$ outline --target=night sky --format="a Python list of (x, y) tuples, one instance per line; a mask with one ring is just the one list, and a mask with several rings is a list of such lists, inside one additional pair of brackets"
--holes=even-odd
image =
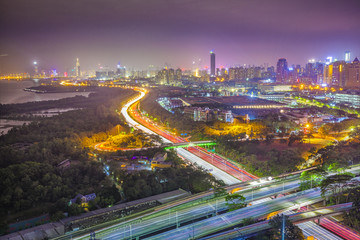
[(227, 67), (238, 64), (275, 64), (278, 58), (285, 57), (290, 64), (304, 64), (311, 58), (323, 60), (329, 55), (343, 60), (344, 51), (350, 50), (353, 58), (360, 55), (360, 0), (185, 0), (4, 0), (0, 0), (0, 71), (15, 72), (30, 71), (32, 61), (37, 60), (41, 67), (56, 68), (61, 72), (74, 66), (76, 57), (80, 59), (82, 69), (86, 70), (95, 69), (98, 64), (114, 68), (119, 60), (126, 67), (146, 68), (150, 64), (160, 67), (164, 66), (190, 68), (193, 60), (202, 59), (202, 66), (209, 65), (209, 51), (213, 49), (216, 54), (217, 66), (223, 65)]

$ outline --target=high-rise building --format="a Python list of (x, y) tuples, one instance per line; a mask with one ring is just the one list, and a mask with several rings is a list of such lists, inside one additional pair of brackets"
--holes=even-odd
[(168, 82), (166, 82), (170, 85), (174, 85), (175, 83), (175, 70), (173, 68), (169, 68), (171, 69), (168, 69)]
[(156, 78), (157, 83), (163, 85), (169, 84), (169, 73), (167, 68), (165, 68), (163, 69), (157, 73)]
[(117, 77), (119, 77), (124, 78), (126, 75), (126, 70), (124, 66), (123, 68), (120, 64), (120, 61), (117, 65), (116, 73)]
[(175, 74), (177, 82), (178, 81), (182, 80), (182, 71), (179, 67), (177, 70), (176, 68)]
[(121, 71), (121, 67), (120, 62), (117, 64), (117, 67), (116, 74), (119, 75)]
[(326, 64), (324, 68), (324, 72), (323, 83), (328, 84), (326, 85), (331, 85), (332, 83), (333, 67), (333, 65), (331, 64)]
[(276, 74), (276, 82), (283, 83), (287, 82), (288, 78), (288, 66), (287, 62), (285, 58), (280, 58), (277, 63)]
[(76, 71), (76, 77), (80, 77), (81, 76), (80, 67), (79, 58), (77, 58), (76, 61), (76, 69), (75, 67)]
[(215, 53), (212, 51), (210, 51), (210, 75), (211, 77), (215, 77)]
[(33, 62), (34, 66), (34, 74), (37, 75), (38, 73), (38, 65), (37, 61), (35, 61)]
[(316, 82), (316, 84), (322, 84), (324, 81), (323, 77), (324, 73), (324, 64), (320, 62), (316, 62), (314, 68), (314, 74)]
[(220, 68), (216, 68), (216, 76), (220, 76)]
[(345, 51), (345, 61), (346, 63), (350, 63), (350, 51)]
[(337, 61), (333, 63), (332, 62), (333, 68), (332, 85), (339, 86), (343, 87), (345, 84), (347, 76), (347, 67), (345, 61)]
[(237, 78), (237, 69), (235, 68), (231, 68), (233, 67), (229, 68), (229, 80), (233, 80)]
[(359, 58), (355, 58), (353, 62), (348, 64), (347, 63), (348, 78), (345, 82), (345, 87), (353, 87), (360, 88), (360, 63), (358, 59)]

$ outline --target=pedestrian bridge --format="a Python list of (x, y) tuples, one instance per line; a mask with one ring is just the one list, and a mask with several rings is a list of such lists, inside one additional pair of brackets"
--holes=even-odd
[(216, 145), (216, 143), (212, 141), (193, 141), (195, 142), (190, 142), (172, 143), (168, 143), (161, 145), (166, 149), (183, 148), (195, 146), (207, 146)]

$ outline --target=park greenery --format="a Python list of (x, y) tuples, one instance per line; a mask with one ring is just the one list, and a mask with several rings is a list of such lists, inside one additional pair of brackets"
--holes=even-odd
[(136, 130), (130, 133), (123, 132), (120, 134), (110, 135), (106, 140), (104, 146), (108, 147), (133, 148), (141, 148), (152, 147), (157, 145), (162, 142), (160, 137), (157, 136), (159, 135), (152, 135), (146, 134), (140, 130)]
[[(0, 204), (1, 222), (10, 223), (16, 220), (24, 219), (44, 213), (49, 213), (53, 216), (60, 216), (59, 212), (67, 212), (71, 215), (78, 214), (84, 210), (77, 207), (68, 205), (69, 200), (79, 193), (86, 195), (95, 192), (98, 197), (97, 203), (100, 208), (121, 200), (120, 195), (112, 182), (103, 171), (101, 163), (95, 161), (91, 161), (88, 154), (89, 150), (82, 147), (82, 138), (91, 136), (109, 130), (118, 124), (123, 124), (115, 112), (120, 103), (136, 93), (130, 90), (116, 90), (102, 89), (88, 97), (88, 104), (83, 103), (84, 109), (67, 112), (50, 118), (46, 118), (12, 129), (6, 135), (0, 136), (0, 187), (1, 191)], [(63, 168), (58, 165), (67, 158), (71, 163), (71, 167)], [(50, 101), (53, 105), (57, 107), (57, 101)], [(23, 105), (36, 105), (37, 103), (27, 103)], [(79, 98), (75, 96), (75, 101)]]
[(360, 115), (360, 113), (359, 109), (354, 108), (343, 105), (338, 105), (330, 104), (324, 101), (320, 101), (315, 99), (297, 96), (293, 96), (299, 104), (304, 105), (308, 105), (317, 107), (325, 112), (329, 113), (335, 116), (340, 116), (346, 114), (344, 113)]
[[(224, 184), (223, 182), (218, 180), (213, 176), (209, 174), (200, 167), (196, 165), (189, 164), (185, 164), (183, 160), (177, 156), (177, 153), (173, 150), (166, 150), (160, 147), (156, 147), (135, 151), (119, 151), (111, 153), (100, 153), (100, 156), (109, 167), (109, 171), (111, 176), (121, 188), (127, 201), (139, 199), (181, 188), (192, 193), (197, 193), (206, 191), (212, 188), (221, 188)], [(158, 169), (155, 171), (140, 170), (142, 171), (127, 171), (118, 167), (117, 161), (112, 161), (112, 159), (120, 156), (124, 156), (128, 159), (132, 159), (133, 157), (146, 156), (150, 159), (159, 154), (166, 154), (167, 156), (165, 162), (171, 163), (171, 168)]]

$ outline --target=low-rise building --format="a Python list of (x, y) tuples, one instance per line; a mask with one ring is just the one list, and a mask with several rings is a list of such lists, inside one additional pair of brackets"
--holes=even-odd
[(338, 93), (334, 94), (334, 102), (338, 104), (345, 104), (351, 107), (355, 107), (356, 108), (360, 107), (360, 91), (352, 90), (347, 90), (349, 91), (345, 91)]
[(223, 122), (232, 123), (234, 119), (234, 117), (231, 110), (211, 109), (207, 107), (204, 108), (200, 107), (188, 107), (184, 109), (184, 114), (190, 114), (193, 116), (193, 120), (196, 121), (201, 121), (208, 122), (217, 120)]

